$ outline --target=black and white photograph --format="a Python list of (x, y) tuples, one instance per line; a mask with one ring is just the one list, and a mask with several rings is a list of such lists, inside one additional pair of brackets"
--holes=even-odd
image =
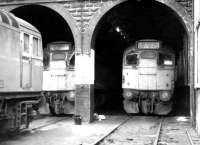
[(0, 145), (200, 145), (200, 0), (0, 0)]

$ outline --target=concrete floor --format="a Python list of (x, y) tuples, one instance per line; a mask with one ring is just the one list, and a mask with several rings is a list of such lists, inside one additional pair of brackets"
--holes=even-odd
[[(126, 129), (120, 133), (119, 132), (116, 140), (120, 140), (120, 135), (122, 139), (123, 138), (127, 137), (127, 133), (132, 135), (137, 135), (137, 131), (138, 132), (142, 133), (142, 128), (145, 128), (150, 120), (151, 124), (155, 127), (156, 121), (155, 117), (139, 116), (135, 116), (119, 115), (117, 116), (106, 116), (105, 120), (98, 121), (98, 120), (90, 124), (84, 123), (81, 125), (75, 125), (73, 119), (70, 117), (46, 117), (35, 121), (31, 124), (29, 129), (13, 137), (5, 138), (0, 138), (1, 140), (0, 145), (93, 145), (97, 143), (115, 129), (119, 126), (122, 125), (121, 127)], [(190, 122), (189, 118), (182, 117), (166, 117), (163, 124), (164, 128), (160, 138), (161, 138), (159, 145), (185, 145), (190, 144), (190, 140), (193, 141), (193, 145), (200, 145), (200, 139), (192, 128)], [(128, 145), (133, 140), (129, 139), (128, 141), (123, 144)], [(187, 137), (187, 132), (190, 136), (190, 138), (184, 141)], [(123, 123), (128, 123), (128, 125), (124, 125)], [(131, 132), (127, 131), (131, 129)]]
[[(84, 123), (81, 125), (75, 125), (72, 118), (60, 118), (60, 121), (56, 121), (56, 118), (52, 119), (51, 118), (49, 122), (49, 116), (47, 119), (43, 119), (35, 121), (31, 125), (29, 130), (14, 137), (8, 138), (1, 141), (0, 145), (90, 145), (94, 144), (104, 137), (115, 128), (128, 119), (128, 116), (105, 116), (108, 117), (104, 120), (100, 121), (96, 121), (90, 124), (86, 123)], [(45, 124), (50, 124), (48, 125)]]

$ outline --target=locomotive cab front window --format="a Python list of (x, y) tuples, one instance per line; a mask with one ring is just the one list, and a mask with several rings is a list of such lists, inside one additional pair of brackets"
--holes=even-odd
[(134, 53), (129, 53), (128, 55), (127, 53), (126, 60), (126, 64), (129, 65), (137, 65), (138, 63), (138, 54)]
[(168, 54), (159, 53), (158, 60), (158, 65), (165, 66), (173, 66), (173, 59), (172, 55)]
[(66, 57), (66, 56), (65, 52), (53, 52), (52, 55), (52, 60), (55, 61), (64, 61)]
[(141, 55), (141, 59), (155, 59), (156, 57), (156, 53), (151, 51), (143, 51), (142, 53), (141, 51), (140, 57)]

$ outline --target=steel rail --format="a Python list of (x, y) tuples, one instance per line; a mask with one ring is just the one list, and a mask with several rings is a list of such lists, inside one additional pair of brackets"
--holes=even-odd
[(163, 117), (162, 117), (159, 124), (158, 130), (156, 134), (156, 137), (154, 141), (153, 145), (157, 145), (159, 140), (160, 135), (162, 127), (163, 119), (164, 121)]
[(192, 138), (188, 130), (186, 130), (186, 133), (189, 139), (190, 144), (193, 145), (194, 145), (192, 139)]
[(99, 145), (104, 139), (110, 135), (120, 127), (130, 120), (132, 117), (128, 117), (128, 118), (123, 121), (123, 122), (113, 129), (107, 134), (106, 134), (99, 139), (99, 140), (92, 144), (90, 145)]

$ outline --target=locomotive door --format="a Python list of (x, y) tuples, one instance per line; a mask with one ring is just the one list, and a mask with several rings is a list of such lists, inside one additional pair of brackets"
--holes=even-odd
[(21, 57), (21, 87), (24, 89), (31, 88), (32, 76), (32, 67), (31, 52), (30, 35), (29, 35), (25, 33), (21, 33), (21, 44), (22, 48), (21, 52), (22, 50)]

